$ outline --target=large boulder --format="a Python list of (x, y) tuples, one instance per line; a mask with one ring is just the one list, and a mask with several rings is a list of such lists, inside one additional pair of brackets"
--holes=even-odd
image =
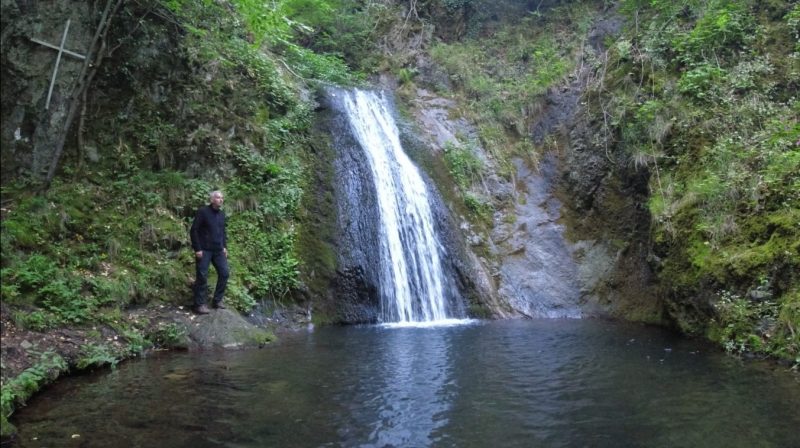
[(186, 319), (185, 323), (188, 330), (187, 335), (187, 344), (189, 349), (238, 348), (258, 347), (274, 339), (273, 333), (250, 323), (239, 313), (226, 309), (217, 309), (207, 315), (191, 316)]

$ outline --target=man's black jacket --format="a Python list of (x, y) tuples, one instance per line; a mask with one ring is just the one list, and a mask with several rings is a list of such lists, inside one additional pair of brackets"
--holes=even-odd
[(203, 250), (221, 250), (227, 247), (226, 242), (226, 219), (224, 211), (215, 209), (209, 205), (200, 208), (197, 213), (192, 225), (190, 232), (192, 246), (195, 252)]

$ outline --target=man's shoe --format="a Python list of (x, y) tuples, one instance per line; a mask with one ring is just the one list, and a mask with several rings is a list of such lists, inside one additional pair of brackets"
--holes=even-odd
[(213, 308), (218, 309), (227, 309), (227, 307), (221, 302), (217, 303), (214, 303), (212, 304)]
[(196, 306), (194, 309), (195, 313), (201, 315), (208, 314), (211, 312), (210, 311), (207, 306), (203, 304), (204, 305)]

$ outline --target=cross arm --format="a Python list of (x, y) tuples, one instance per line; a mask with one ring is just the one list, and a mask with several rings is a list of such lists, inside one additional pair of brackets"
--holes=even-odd
[(56, 50), (60, 50), (64, 53), (82, 60), (86, 58), (85, 56), (59, 47), (35, 38), (30, 38), (30, 40), (34, 42)]

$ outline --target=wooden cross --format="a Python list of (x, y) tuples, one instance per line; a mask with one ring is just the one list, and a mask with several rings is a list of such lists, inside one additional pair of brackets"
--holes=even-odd
[(57, 46), (32, 37), (30, 40), (41, 45), (57, 50), (58, 53), (48, 92), (45, 109), (49, 109), (49, 105), (62, 55), (65, 54), (72, 56), (79, 59), (86, 59), (86, 56), (67, 50), (64, 47), (70, 24), (70, 19), (67, 19), (60, 46)]

